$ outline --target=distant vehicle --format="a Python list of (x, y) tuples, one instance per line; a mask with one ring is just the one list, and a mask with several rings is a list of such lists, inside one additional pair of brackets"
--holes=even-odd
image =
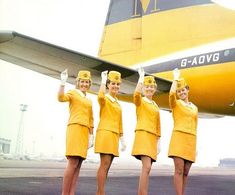
[(223, 158), (225, 159), (221, 159), (219, 163), (219, 167), (235, 167), (235, 158)]

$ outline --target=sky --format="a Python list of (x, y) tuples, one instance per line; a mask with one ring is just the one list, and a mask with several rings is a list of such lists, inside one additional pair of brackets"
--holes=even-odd
[[(64, 155), (65, 147), (65, 134), (68, 117), (68, 103), (61, 103), (57, 101), (57, 92), (60, 84), (59, 80), (54, 79), (43, 75), (0, 60), (0, 137), (11, 140), (11, 152), (14, 154), (21, 113), (20, 108), (20, 104), (27, 104), (28, 108), (24, 115), (24, 152), (30, 155), (36, 155), (60, 157)], [(25, 35), (76, 51), (93, 56), (97, 56), (98, 50), (109, 5), (109, 0), (17, 0), (0, 0), (0, 30), (12, 30)], [(235, 158), (235, 143), (234, 141), (235, 133), (234, 129), (235, 123), (234, 117), (224, 117), (217, 119), (199, 119), (198, 130), (197, 160), (196, 165), (201, 166), (217, 166), (220, 158)], [(136, 160), (130, 155), (134, 137), (135, 120), (135, 108), (133, 104), (121, 102), (123, 113), (123, 122), (127, 149), (124, 153), (120, 153), (120, 160), (136, 163)], [(173, 121), (170, 113), (161, 110), (161, 126), (162, 130), (161, 147), (161, 152), (158, 158), (158, 163), (165, 164), (172, 164), (172, 160), (167, 157), (168, 147), (173, 126)], [(96, 127), (99, 119), (99, 107), (97, 101), (97, 97), (90, 94), (93, 104), (95, 123)], [(93, 152), (93, 148), (89, 150), (89, 158), (99, 158)], [(66, 91), (75, 87), (72, 85), (66, 84)]]

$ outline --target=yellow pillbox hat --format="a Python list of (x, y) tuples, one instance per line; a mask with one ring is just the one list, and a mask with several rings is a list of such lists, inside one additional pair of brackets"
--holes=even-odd
[(90, 80), (91, 82), (91, 76), (90, 71), (81, 70), (81, 72), (80, 70), (76, 79), (77, 80), (81, 79), (84, 80)]
[(156, 85), (156, 82), (153, 76), (145, 76), (144, 79), (144, 85)]
[(108, 79), (112, 82), (122, 83), (121, 82), (121, 74), (119, 72), (115, 71), (110, 71), (108, 75)]
[(184, 79), (182, 78), (178, 80), (177, 83), (177, 90), (179, 90), (185, 88), (187, 85)]

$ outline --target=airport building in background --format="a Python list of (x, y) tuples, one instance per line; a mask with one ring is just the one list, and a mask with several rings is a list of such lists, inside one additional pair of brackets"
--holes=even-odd
[(5, 154), (9, 154), (10, 152), (10, 150), (11, 140), (6, 139), (2, 138), (0, 138), (0, 154), (3, 154), (1, 153)]

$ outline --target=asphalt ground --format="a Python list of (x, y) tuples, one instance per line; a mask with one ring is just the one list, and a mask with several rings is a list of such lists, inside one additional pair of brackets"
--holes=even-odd
[[(66, 163), (44, 162), (20, 162), (4, 161), (0, 160), (0, 195), (57, 195), (61, 194), (61, 189), (63, 177), (63, 174)], [(221, 168), (204, 168), (192, 167), (189, 177), (189, 179), (185, 195), (235, 195), (235, 169)], [(127, 166), (123, 166), (119, 164), (115, 164), (111, 167), (106, 185), (106, 195), (136, 195), (138, 186), (138, 178), (140, 171), (140, 167), (131, 165)], [(173, 167), (157, 165), (152, 167), (149, 186), (149, 195), (174, 195), (173, 178)], [(95, 195), (96, 189), (96, 171), (99, 164), (94, 164), (84, 163), (80, 173), (79, 182), (77, 186), (77, 191), (76, 195)]]
[[(0, 194), (3, 195), (57, 195), (61, 194), (62, 177), (23, 177), (19, 178), (0, 178)], [(191, 176), (186, 190), (186, 195), (235, 195), (235, 177), (201, 176)], [(137, 195), (138, 177), (109, 177), (107, 181), (106, 188), (106, 195)], [(149, 195), (175, 195), (172, 183), (172, 177), (168, 176), (150, 176)], [(77, 195), (94, 195), (96, 190), (96, 181), (95, 177), (80, 177), (80, 181), (77, 187)]]

